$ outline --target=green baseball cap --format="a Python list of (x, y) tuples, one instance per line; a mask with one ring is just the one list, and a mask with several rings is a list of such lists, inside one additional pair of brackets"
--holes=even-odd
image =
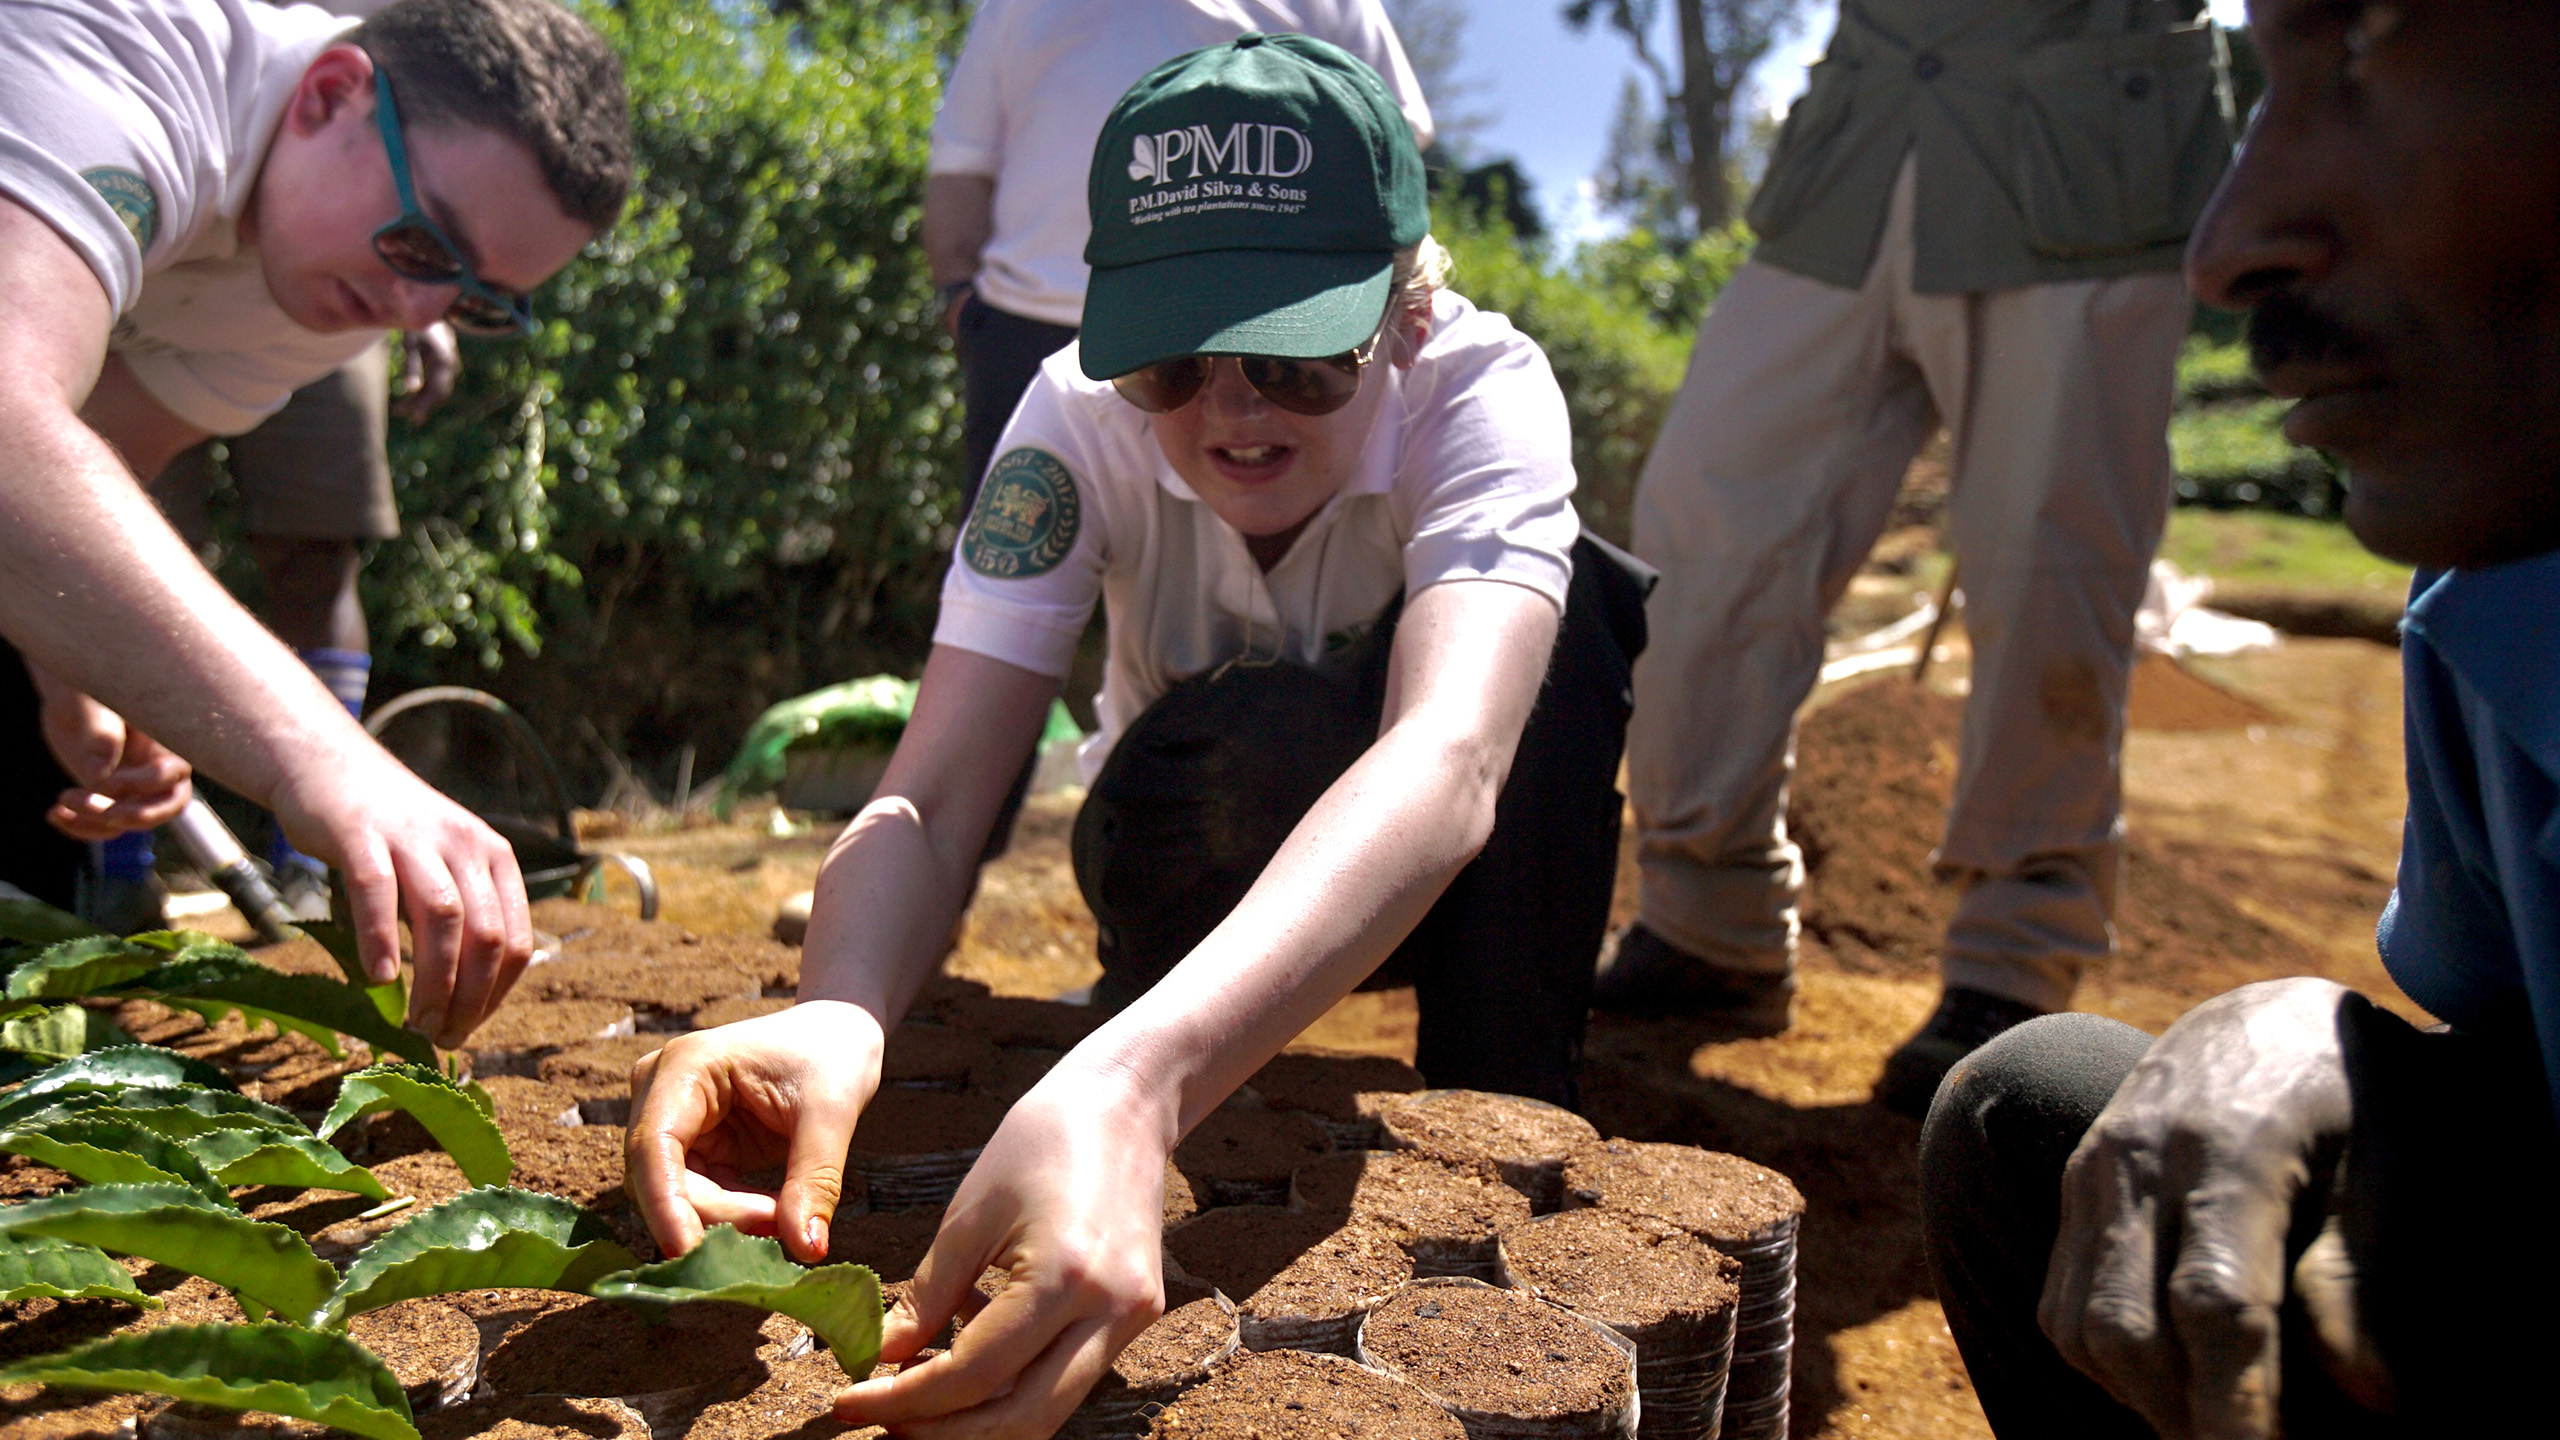
[(1425, 238), (1429, 220), (1423, 165), (1407, 122), (1376, 72), (1340, 48), (1303, 35), (1250, 33), (1169, 61), (1141, 79), (1115, 106), (1098, 140), (1087, 189), (1092, 226), (1084, 257), (1092, 269), (1079, 338), (1082, 370), (1090, 379), (1111, 379), (1168, 358), (1203, 353), (1315, 358), (1343, 353), (1368, 340), (1384, 317), (1394, 254)]

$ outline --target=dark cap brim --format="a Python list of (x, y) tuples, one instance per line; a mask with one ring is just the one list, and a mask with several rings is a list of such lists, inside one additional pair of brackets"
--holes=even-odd
[(1223, 249), (1188, 253), (1091, 272), (1079, 340), (1082, 370), (1089, 379), (1106, 380), (1170, 358), (1200, 353), (1319, 358), (1344, 353), (1368, 341), (1386, 313), (1393, 253)]

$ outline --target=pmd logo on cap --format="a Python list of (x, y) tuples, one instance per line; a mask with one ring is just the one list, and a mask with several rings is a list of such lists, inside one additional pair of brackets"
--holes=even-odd
[[(1314, 147), (1305, 132), (1287, 126), (1238, 121), (1230, 125), (1221, 138), (1206, 123), (1134, 137), (1127, 173), (1133, 182), (1161, 185), (1213, 175), (1236, 175), (1267, 179), (1287, 179), (1303, 173), (1313, 164)], [(1175, 168), (1187, 159), (1189, 168), (1177, 176)]]

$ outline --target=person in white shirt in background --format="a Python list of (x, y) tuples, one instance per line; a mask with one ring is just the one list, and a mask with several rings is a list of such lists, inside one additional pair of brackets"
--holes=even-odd
[[(281, 409), (241, 432), (234, 413), (189, 416), (228, 440), (227, 473), (237, 494), (241, 528), (263, 583), (259, 616), (360, 720), (371, 670), (370, 637), (357, 586), (366, 544), (397, 537), (398, 517), (387, 450), (390, 399), (388, 337), (328, 375), (297, 390)], [(95, 845), (95, 884), (81, 906), (90, 921), (119, 934), (164, 927), (165, 891), (156, 878), (154, 832), (137, 829)], [(201, 553), (213, 534), (211, 495), (219, 473), (209, 440), (175, 456), (146, 486), (180, 535)], [(420, 423), (451, 393), (461, 364), (453, 327), (441, 321), (404, 336), (401, 417)], [(279, 828), (272, 828), (264, 855), (290, 915), (304, 922), (330, 918), (327, 867), (295, 849)], [(348, 20), (362, 20), (390, 0), (322, 0), (319, 7)], [(170, 405), (183, 413), (183, 393)]]
[[(1075, 842), (1078, 881), (1097, 913), (1105, 1022), (1014, 1106), (947, 1208), (939, 1236), (886, 1330), (883, 1358), (909, 1367), (841, 1397), (837, 1417), (918, 1437), (1051, 1434), (1118, 1350), (1159, 1314), (1163, 1167), (1178, 1138), (1346, 992), (1401, 967), (1418, 988), (1420, 1069), (1433, 1084), (1505, 1090), (1568, 1104), (1613, 881), (1629, 669), (1643, 642), (1643, 577), (1578, 530), (1566, 404), (1543, 353), (1508, 323), (1443, 288), (1447, 256), (1430, 239), (1421, 156), (1387, 86), (1345, 51), (1305, 36), (1248, 34), (1168, 63), (1140, 81), (1103, 126), (1089, 174), (1092, 274), (1079, 340), (1044, 364), (1008, 427), (956, 555), (914, 711), (878, 790), (822, 867), (794, 1007), (676, 1040), (636, 1068), (627, 1183), (664, 1250), (681, 1254), (719, 1222), (777, 1234), (795, 1257), (823, 1257), (852, 1130), (880, 1083), (883, 1042), (943, 957), (983, 847), (1098, 601), (1111, 651)], [(944, 1355), (910, 1364), (991, 1264), (1013, 1278)], [(787, 1161), (779, 1195), (742, 1188), (740, 1176)]]
[[(335, 697), (207, 575), (135, 482), (222, 423), (246, 427), (395, 328), (419, 330), (442, 319), (497, 334), (530, 329), (530, 292), (617, 217), (629, 185), (629, 125), (618, 59), (589, 26), (546, 0), (401, 0), (359, 26), (311, 7), (275, 8), (245, 0), (0, 0), (0, 330), (0, 638), (0, 718), (34, 713), (62, 773), (49, 774), (31, 737), (10, 752), (7, 826), (30, 791), (59, 790), (47, 819), (82, 841), (163, 822), (186, 802), (190, 761), (276, 814), (296, 845), (346, 874), (364, 961), (378, 979), (396, 974), (404, 909), (418, 961), (410, 1023), (452, 1046), (496, 1005), (530, 956), (530, 924), (519, 870), (504, 840), (374, 746)], [(0, 856), (6, 879), (42, 895), (44, 859), (14, 842)]]

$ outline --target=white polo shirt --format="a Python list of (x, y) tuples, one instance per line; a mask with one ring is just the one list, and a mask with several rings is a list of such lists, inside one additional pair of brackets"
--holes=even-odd
[(1094, 144), (1111, 109), (1136, 81), (1165, 61), (1248, 32), (1302, 33), (1333, 43), (1377, 70), (1425, 149), (1433, 136), (1432, 119), (1418, 81), (1380, 0), (982, 0), (944, 93), (932, 132), (929, 173), (990, 177), (994, 182), (992, 229), (974, 286), (983, 301), (1010, 313), (1063, 326), (1079, 326), (1086, 284), (1087, 180)]
[(1497, 580), (1534, 590), (1562, 609), (1571, 577), (1571, 549), (1579, 533), (1566, 405), (1543, 352), (1506, 320), (1445, 291), (1436, 298), (1432, 335), (1409, 371), (1386, 366), (1387, 396), (1344, 489), (1315, 514), (1280, 563), (1263, 573), (1236, 532), (1198, 499), (1161, 453), (1148, 416), (1081, 371), (1074, 344), (1047, 360), (1006, 429), (944, 586), (934, 641), (1063, 678), (1097, 597), (1106, 605), (1110, 651), (1097, 709), (1100, 726), (1078, 757), (1089, 783), (1124, 729), (1178, 681), (1249, 653), (1313, 662), (1332, 645), (1363, 632), (1396, 596), (1450, 580)]
[(265, 286), (256, 249), (241, 245), (235, 230), (293, 89), (312, 61), (356, 24), (310, 5), (277, 8), (252, 0), (0, 0), (0, 190), (50, 223), (92, 268), (118, 314), (111, 344), (145, 387), (177, 416), (211, 433), (230, 434), (253, 428), (298, 389), (373, 345), (379, 329), (319, 334), (299, 328), (275, 303)]

